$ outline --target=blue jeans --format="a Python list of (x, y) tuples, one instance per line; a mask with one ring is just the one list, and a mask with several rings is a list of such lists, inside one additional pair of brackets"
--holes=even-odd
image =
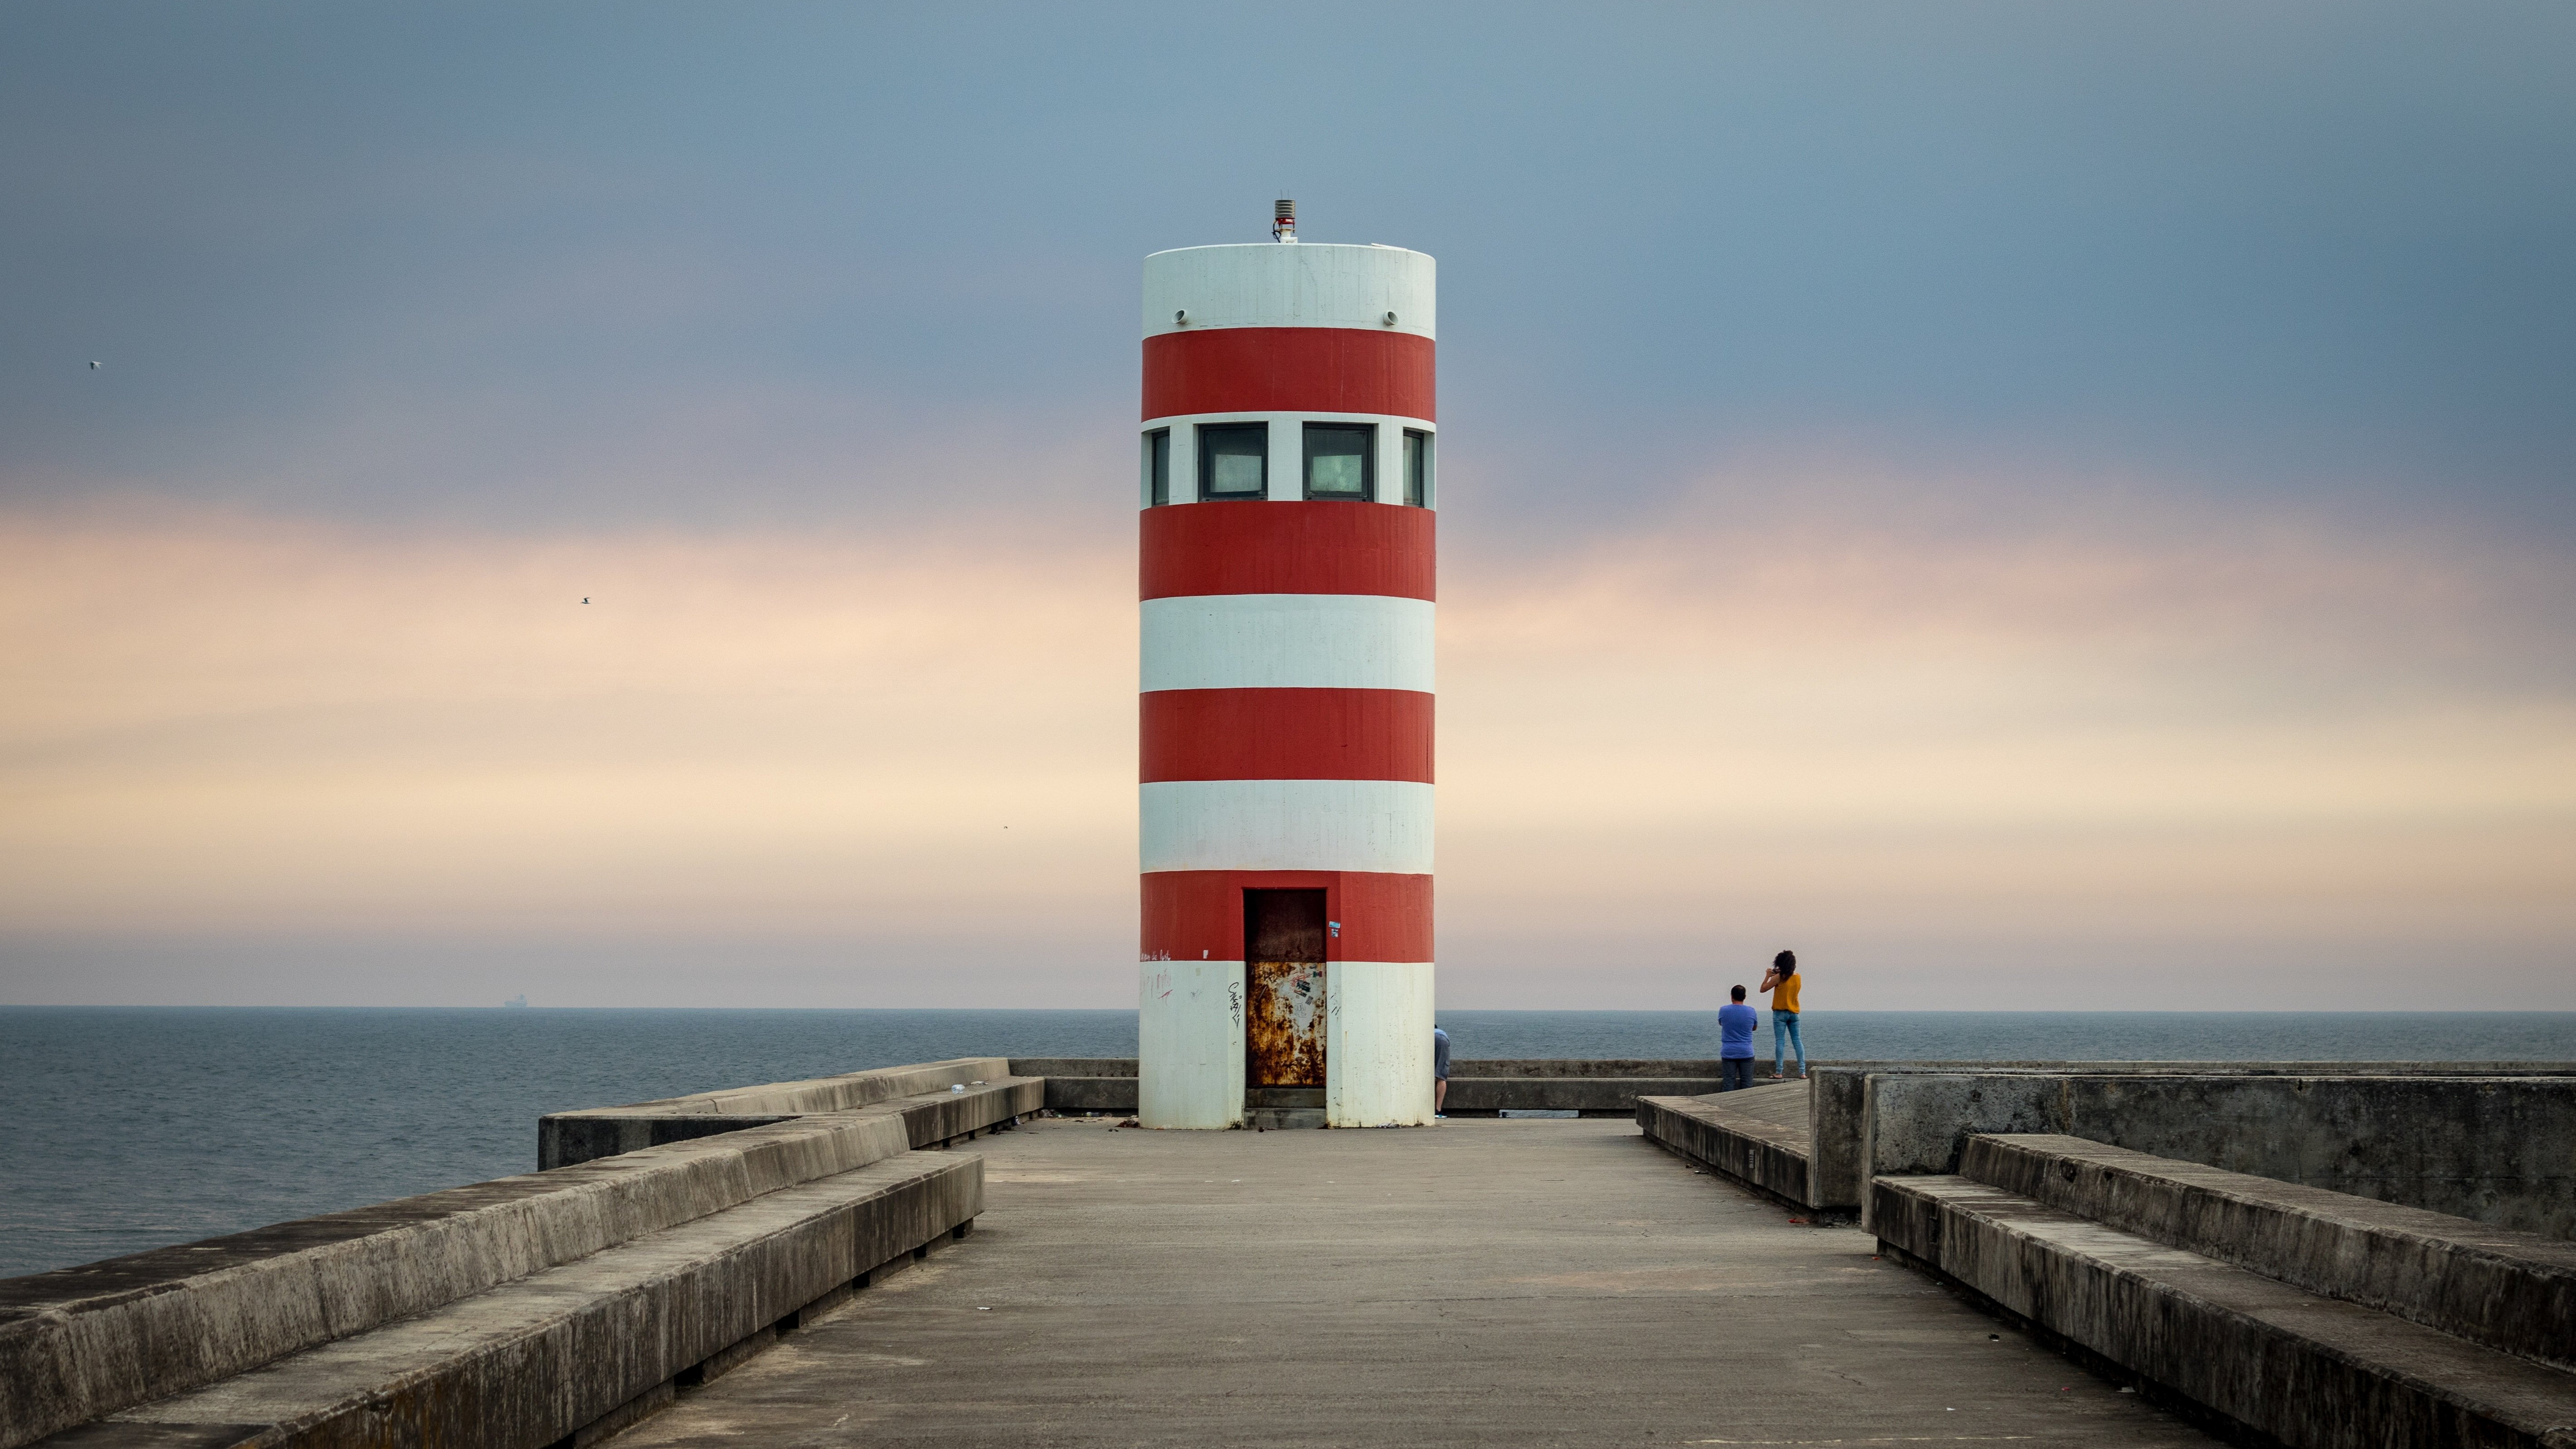
[(1800, 1034), (1798, 1013), (1774, 1011), (1771, 1018), (1773, 1030), (1775, 1051), (1775, 1076), (1785, 1075), (1784, 1061), (1787, 1050), (1794, 1047), (1801, 1075), (1805, 1073), (1807, 1065)]
[(1720, 1092), (1748, 1088), (1753, 1085), (1754, 1058), (1749, 1057), (1721, 1059), (1722, 1074)]

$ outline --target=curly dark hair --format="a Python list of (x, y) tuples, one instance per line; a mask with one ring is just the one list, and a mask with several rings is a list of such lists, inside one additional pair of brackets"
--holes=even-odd
[(1783, 975), (1793, 974), (1797, 966), (1795, 952), (1788, 950), (1783, 950), (1776, 955), (1774, 962), (1774, 968)]

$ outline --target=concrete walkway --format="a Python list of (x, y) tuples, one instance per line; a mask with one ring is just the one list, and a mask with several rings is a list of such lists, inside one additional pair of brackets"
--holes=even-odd
[(1873, 1239), (1853, 1228), (1813, 1228), (1649, 1145), (1630, 1122), (1453, 1120), (1427, 1130), (1153, 1133), (1047, 1119), (974, 1145), (988, 1160), (988, 1208), (973, 1236), (896, 1275), (613, 1440), (618, 1449), (671, 1445), (1409, 1445), (1842, 1444), (2195, 1445), (2215, 1442), (1956, 1301), (1923, 1276), (1873, 1258)]
[(1784, 1081), (1698, 1098), (1750, 1118), (1803, 1133), (1809, 1129), (1812, 1094), (1806, 1081)]

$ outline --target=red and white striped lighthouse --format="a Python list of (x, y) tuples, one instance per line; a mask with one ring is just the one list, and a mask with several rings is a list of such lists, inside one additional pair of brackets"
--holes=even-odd
[(1291, 202), (1280, 202), (1272, 242), (1156, 252), (1144, 268), (1140, 828), (1142, 865), (1141, 1123), (1149, 1127), (1223, 1128), (1265, 1111), (1272, 1122), (1363, 1126), (1424, 1124), (1432, 1118), (1435, 270), (1432, 257), (1396, 247), (1297, 243)]

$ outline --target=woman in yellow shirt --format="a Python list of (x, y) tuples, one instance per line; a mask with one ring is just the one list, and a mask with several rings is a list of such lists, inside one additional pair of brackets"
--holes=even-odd
[(1775, 1079), (1785, 1078), (1785, 1058), (1789, 1048), (1794, 1048), (1799, 1065), (1799, 1079), (1807, 1077), (1807, 1064), (1799, 1028), (1799, 979), (1794, 951), (1782, 950), (1775, 958), (1772, 968), (1763, 978), (1760, 989), (1772, 992), (1771, 1006), (1775, 1051)]

